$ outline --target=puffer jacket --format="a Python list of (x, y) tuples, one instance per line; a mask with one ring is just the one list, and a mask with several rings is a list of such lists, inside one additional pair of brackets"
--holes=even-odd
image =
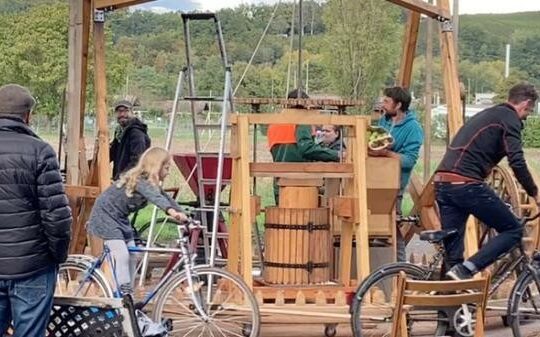
[(72, 219), (59, 170), (58, 162), (54, 151), (50, 145), (43, 141), (20, 120), (15, 118), (0, 118), (0, 279), (16, 279), (25, 278), (44, 271), (64, 261), (67, 256), (70, 239), (70, 230)]

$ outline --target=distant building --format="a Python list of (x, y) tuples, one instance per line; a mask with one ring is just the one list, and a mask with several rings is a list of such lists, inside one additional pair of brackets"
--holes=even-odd
[(475, 96), (475, 100), (474, 104), (477, 105), (490, 105), (494, 104), (494, 98), (495, 98), (497, 94), (495, 93), (476, 93)]

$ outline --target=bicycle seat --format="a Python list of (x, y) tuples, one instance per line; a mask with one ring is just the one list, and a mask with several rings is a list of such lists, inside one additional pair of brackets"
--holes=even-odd
[(420, 240), (425, 241), (427, 241), (431, 243), (438, 243), (436, 244), (442, 243), (443, 240), (452, 236), (458, 233), (458, 231), (454, 229), (455, 230), (432, 230), (422, 231), (420, 234)]

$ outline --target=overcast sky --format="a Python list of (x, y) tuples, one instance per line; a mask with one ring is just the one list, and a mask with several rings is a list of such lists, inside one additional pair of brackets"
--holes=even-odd
[[(506, 13), (530, 11), (540, 11), (540, 0), (460, 0), (460, 13), (465, 14), (488, 13)], [(274, 3), (278, 0), (158, 0), (142, 6), (142, 8), (158, 11), (183, 10), (186, 11), (197, 9), (210, 10), (214, 11), (226, 7), (234, 7), (243, 4), (254, 4), (262, 2), (269, 3)]]

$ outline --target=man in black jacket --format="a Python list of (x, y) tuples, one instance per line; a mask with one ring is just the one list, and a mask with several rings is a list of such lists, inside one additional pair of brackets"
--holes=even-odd
[(58, 264), (66, 261), (70, 239), (71, 213), (65, 193), (55, 153), (51, 146), (39, 138), (27, 125), (35, 102), (27, 88), (11, 84), (0, 87), (0, 333), (2, 337), (12, 319), (16, 337), (33, 337), (44, 336), (52, 304)]
[[(447, 230), (458, 229), (458, 237), (445, 240), (446, 264), (449, 269), (447, 276), (456, 279), (469, 278), (491, 264), (498, 258), (516, 246), (522, 238), (523, 230), (519, 221), (507, 206), (484, 181), (494, 167), (506, 156), (515, 176), (530, 197), (535, 198), (537, 204), (540, 203), (537, 187), (530, 173), (524, 158), (521, 139), (522, 122), (534, 109), (538, 94), (534, 87), (528, 84), (519, 84), (510, 89), (507, 102), (487, 109), (472, 117), (458, 132), (450, 144), (434, 178), (436, 198), (441, 218), (442, 228)], [(467, 260), (463, 260), (465, 227), (468, 216), (473, 215), (487, 226), (496, 230), (499, 234), (492, 239), (475, 254)]]
[(139, 158), (145, 150), (149, 148), (151, 144), (150, 138), (147, 133), (147, 125), (143, 123), (135, 117), (132, 110), (133, 106), (129, 101), (123, 100), (115, 103), (115, 111), (117, 115), (118, 126), (115, 131), (114, 138), (110, 145), (110, 158), (113, 163), (113, 179), (117, 180), (120, 176), (123, 173), (136, 165)]

